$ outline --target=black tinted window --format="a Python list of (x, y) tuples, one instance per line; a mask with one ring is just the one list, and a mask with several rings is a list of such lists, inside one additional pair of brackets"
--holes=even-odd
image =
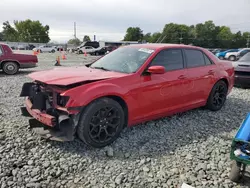
[(151, 65), (157, 65), (164, 66), (166, 70), (167, 71), (176, 70), (184, 68), (183, 62), (182, 51), (179, 49), (173, 49), (171, 50), (164, 50), (157, 54), (157, 55), (153, 60)]
[(203, 53), (206, 65), (210, 65), (213, 64), (211, 60), (204, 54)]
[(189, 68), (203, 66), (206, 64), (205, 61), (204, 57), (202, 52), (198, 50), (185, 50), (185, 54), (187, 59), (187, 67)]
[(241, 52), (240, 55), (242, 56), (248, 53), (250, 50), (245, 50)]

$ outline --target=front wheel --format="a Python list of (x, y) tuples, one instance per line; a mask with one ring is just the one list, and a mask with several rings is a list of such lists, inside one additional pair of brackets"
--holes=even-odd
[(51, 53), (55, 53), (55, 50), (52, 50)]
[(229, 58), (230, 61), (235, 61), (236, 59), (237, 58), (233, 55), (229, 56)]
[(226, 100), (228, 89), (227, 85), (222, 79), (215, 84), (210, 93), (209, 98), (208, 98), (206, 107), (211, 110), (213, 111), (217, 111), (221, 109), (223, 106)]
[(110, 144), (117, 139), (121, 132), (124, 126), (125, 121), (125, 117), (123, 109), (120, 104), (116, 101), (112, 99), (108, 98), (100, 98), (88, 105), (82, 113), (77, 129), (77, 133), (78, 137), (88, 145), (93, 147), (98, 148), (104, 147)]
[(3, 65), (2, 70), (3, 68), (4, 73), (9, 75), (13, 75), (17, 73), (19, 69), (19, 65), (17, 63), (13, 62), (5, 62)]

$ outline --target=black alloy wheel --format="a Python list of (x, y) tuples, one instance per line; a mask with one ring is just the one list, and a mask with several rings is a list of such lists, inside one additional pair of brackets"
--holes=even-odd
[(209, 110), (215, 111), (220, 110), (223, 106), (226, 100), (228, 89), (228, 87), (226, 83), (222, 80), (219, 80), (214, 86), (210, 94), (207, 102), (207, 106)]
[(108, 98), (102, 98), (93, 102), (89, 105), (86, 108), (82, 113), (77, 130), (77, 133), (80, 139), (90, 146), (99, 148), (108, 145), (114, 141), (119, 135), (123, 128), (125, 122), (125, 118), (123, 109), (118, 102), (112, 99)]

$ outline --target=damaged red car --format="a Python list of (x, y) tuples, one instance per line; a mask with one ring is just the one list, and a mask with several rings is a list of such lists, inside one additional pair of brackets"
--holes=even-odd
[(88, 145), (95, 147), (103, 147), (113, 142), (119, 135), (125, 126), (130, 126), (147, 121), (156, 119), (192, 109), (204, 106), (213, 111), (220, 110), (223, 106), (229, 93), (232, 89), (234, 82), (234, 69), (231, 62), (224, 61), (220, 60), (207, 50), (198, 47), (185, 45), (167, 44), (140, 44), (121, 47), (90, 64), (83, 67), (60, 68), (32, 73), (28, 76), (34, 80), (23, 85), (21, 96), (26, 98), (25, 100), (26, 106), (21, 108), (23, 115), (33, 117), (30, 121), (30, 126), (34, 129), (38, 130), (41, 135), (45, 135), (51, 139), (67, 141), (73, 140), (76, 135)]

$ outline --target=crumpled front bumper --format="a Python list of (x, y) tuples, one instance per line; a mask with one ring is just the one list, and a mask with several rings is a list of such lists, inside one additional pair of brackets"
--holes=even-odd
[[(57, 106), (53, 106), (52, 109), (55, 115), (46, 109), (42, 109), (45, 98), (41, 96), (36, 97), (35, 100), (31, 97), (34, 96), (34, 92), (31, 90), (34, 84), (30, 83), (23, 85), (22, 91), (20, 95), (21, 97), (25, 97), (25, 106), (21, 108), (21, 112), (23, 116), (30, 117), (29, 122), (30, 128), (40, 135), (44, 138), (52, 140), (61, 141), (70, 141), (74, 140), (75, 130), (79, 120), (80, 113), (73, 114), (69, 114), (68, 112), (61, 108)], [(31, 98), (32, 98), (34, 102), (33, 104)]]
[[(32, 104), (29, 98), (27, 97), (25, 101), (25, 106), (27, 107), (25, 107), (28, 113), (37, 120), (46, 125), (50, 127), (55, 127), (57, 122), (56, 121), (56, 117), (52, 116), (48, 114), (44, 113), (37, 109), (30, 109), (32, 108)], [(27, 114), (23, 108), (23, 107), (21, 108), (23, 116), (25, 113), (25, 115)]]

